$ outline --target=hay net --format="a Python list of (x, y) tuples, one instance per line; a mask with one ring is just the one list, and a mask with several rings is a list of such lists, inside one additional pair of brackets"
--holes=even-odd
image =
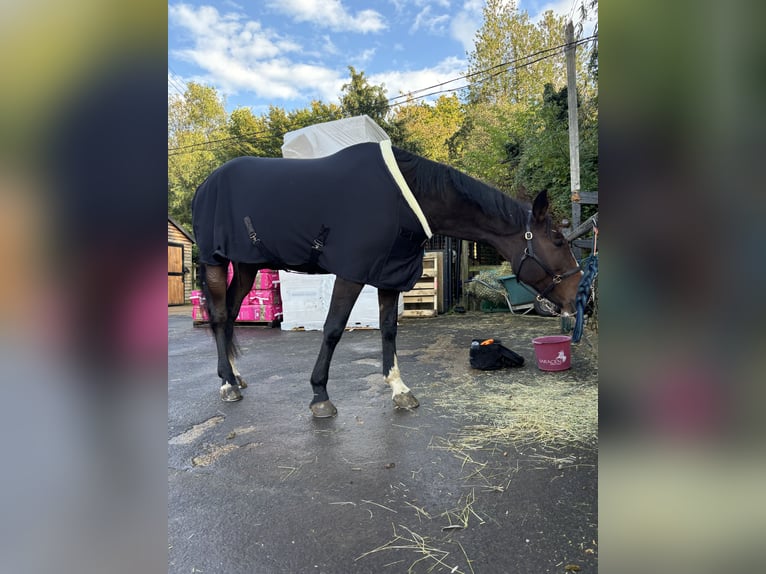
[(495, 304), (503, 304), (507, 303), (506, 294), (506, 290), (503, 284), (498, 278), (505, 277), (512, 274), (511, 266), (509, 262), (503, 262), (497, 269), (484, 270), (480, 272), (468, 282), (464, 286), (464, 292), (478, 300), (488, 301)]

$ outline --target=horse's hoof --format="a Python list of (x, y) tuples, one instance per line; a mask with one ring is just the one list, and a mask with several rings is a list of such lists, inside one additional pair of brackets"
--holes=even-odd
[(393, 400), (395, 404), (396, 408), (403, 409), (413, 409), (418, 407), (419, 403), (415, 396), (413, 395), (411, 391), (407, 391), (407, 392), (394, 395)]
[(234, 386), (228, 383), (226, 383), (220, 387), (220, 392), (221, 400), (225, 402), (235, 402), (241, 400), (243, 397), (240, 391), (238, 386)]
[(247, 384), (243, 378), (241, 376), (237, 375), (236, 378), (239, 388), (242, 389), (247, 388), (248, 385)]
[(328, 418), (333, 417), (337, 415), (337, 410), (331, 401), (327, 400), (327, 401), (318, 402), (310, 405), (310, 409), (314, 418)]

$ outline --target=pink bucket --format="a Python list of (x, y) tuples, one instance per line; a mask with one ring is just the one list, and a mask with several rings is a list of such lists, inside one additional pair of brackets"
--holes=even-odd
[(571, 336), (559, 335), (553, 336), (546, 336), (533, 339), (534, 347), (538, 368), (544, 371), (559, 371), (569, 369), (571, 365)]

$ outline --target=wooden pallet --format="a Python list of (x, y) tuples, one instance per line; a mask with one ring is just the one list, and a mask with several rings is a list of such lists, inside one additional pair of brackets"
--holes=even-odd
[(402, 317), (429, 317), (436, 316), (438, 312), (438, 281), (437, 277), (423, 275), (418, 281), (412, 290), (407, 292), (403, 293), (404, 311)]
[[(274, 328), (279, 326), (282, 321), (278, 319), (270, 321), (245, 321), (239, 320), (235, 321), (234, 326), (236, 327), (240, 326), (247, 327), (267, 327)], [(198, 327), (204, 326), (208, 326), (209, 322), (206, 320), (193, 320), (193, 326)]]

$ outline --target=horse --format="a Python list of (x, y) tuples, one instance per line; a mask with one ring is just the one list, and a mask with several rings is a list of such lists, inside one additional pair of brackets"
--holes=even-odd
[[(538, 300), (550, 303), (558, 313), (567, 316), (575, 313), (575, 299), (582, 272), (566, 239), (551, 223), (547, 191), (541, 191), (529, 206), (458, 170), (395, 147), (388, 141), (355, 144), (323, 158), (307, 159), (243, 157), (232, 159), (213, 171), (195, 192), (192, 202), (193, 228), (199, 251), (199, 275), (218, 355), (217, 374), (221, 381), (220, 398), (226, 402), (239, 401), (247, 384), (235, 365), (234, 323), (245, 295), (251, 288), (258, 271), (264, 268), (336, 275), (329, 310), (325, 320), (321, 347), (309, 380), (313, 394), (309, 407), (314, 418), (326, 418), (338, 415), (327, 390), (330, 363), (354, 305), (365, 283), (378, 288), (383, 374), (397, 409), (415, 409), (420, 403), (402, 379), (396, 354), (397, 314), (400, 293), (410, 290), (422, 274), (423, 245), (433, 233), (490, 244), (510, 263), (518, 279), (538, 292)], [(227, 286), (227, 268), (231, 261), (234, 275)]]

